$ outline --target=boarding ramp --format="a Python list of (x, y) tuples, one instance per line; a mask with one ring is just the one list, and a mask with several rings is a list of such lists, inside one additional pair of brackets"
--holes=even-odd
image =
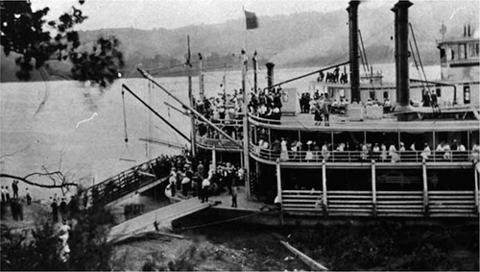
[(130, 236), (143, 232), (152, 231), (156, 230), (155, 221), (158, 229), (171, 228), (171, 222), (177, 219), (211, 207), (215, 203), (207, 202), (202, 203), (198, 198), (190, 198), (158, 209), (139, 216), (115, 226), (111, 228), (107, 241), (118, 241)]
[(88, 207), (99, 205), (109, 207), (118, 203), (137, 194), (145, 191), (167, 181), (170, 169), (170, 164), (165, 158), (157, 158), (135, 166), (105, 180), (88, 188), (82, 192), (81, 199), (86, 200)]

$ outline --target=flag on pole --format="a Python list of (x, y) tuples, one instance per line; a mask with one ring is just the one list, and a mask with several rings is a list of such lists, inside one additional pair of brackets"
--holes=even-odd
[(252, 29), (258, 28), (258, 20), (256, 14), (252, 12), (247, 12), (249, 11), (244, 10), (246, 19), (246, 28), (247, 30)]

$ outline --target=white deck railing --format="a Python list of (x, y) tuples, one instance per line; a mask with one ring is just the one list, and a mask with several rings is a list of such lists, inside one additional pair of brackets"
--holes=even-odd
[(479, 213), (475, 201), (475, 191), (429, 191), (425, 200), (423, 191), (378, 191), (374, 194), (370, 191), (326, 191), (327, 205), (324, 205), (324, 195), (322, 191), (314, 190), (282, 190), (282, 208), (284, 212), (293, 214), (298, 213), (308, 213), (321, 214), (331, 216), (357, 216), (368, 217), (368, 216), (389, 217), (478, 217)]
[[(390, 156), (388, 151), (384, 155), (380, 152), (345, 151), (287, 151), (286, 153), (288, 157), (280, 151), (275, 152), (269, 149), (265, 149), (251, 144), (250, 150), (253, 154), (262, 159), (269, 161), (275, 162), (276, 160), (301, 163), (320, 163), (324, 160), (328, 163), (343, 163), (366, 162), (370, 162), (374, 160), (378, 163), (422, 163), (423, 159), (422, 154), (423, 151), (410, 151), (396, 152), (395, 158), (392, 162), (392, 156)], [(447, 152), (431, 151), (431, 153), (427, 158), (426, 162), (467, 162), (472, 160), (472, 151), (450, 151), (449, 154), (444, 154)]]

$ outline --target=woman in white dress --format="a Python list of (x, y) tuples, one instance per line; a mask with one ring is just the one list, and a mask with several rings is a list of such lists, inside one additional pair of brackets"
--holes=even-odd
[(383, 162), (387, 160), (387, 154), (386, 145), (382, 143), (381, 148), (381, 153), (380, 158), (381, 156), (382, 162)]
[(281, 138), (281, 152), (280, 159), (283, 161), (288, 161), (289, 159), (287, 144), (287, 140), (286, 142), (285, 138)]
[(398, 156), (397, 150), (394, 144), (391, 144), (389, 147), (389, 155), (391, 158), (391, 163), (394, 163), (398, 161), (399, 159), (399, 154)]
[(321, 153), (324, 160), (327, 161), (330, 156), (330, 152), (329, 152), (327, 143), (324, 143), (323, 147), (322, 145)]
[(308, 141), (307, 144), (307, 150), (305, 158), (305, 160), (310, 161), (308, 160), (313, 160), (313, 152), (311, 150), (311, 146), (313, 142), (312, 141)]

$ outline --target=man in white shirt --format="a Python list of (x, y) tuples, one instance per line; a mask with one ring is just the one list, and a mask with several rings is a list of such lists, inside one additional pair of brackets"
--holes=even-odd
[(202, 203), (207, 202), (208, 202), (209, 191), (210, 187), (211, 184), (209, 179), (204, 179), (202, 182)]

